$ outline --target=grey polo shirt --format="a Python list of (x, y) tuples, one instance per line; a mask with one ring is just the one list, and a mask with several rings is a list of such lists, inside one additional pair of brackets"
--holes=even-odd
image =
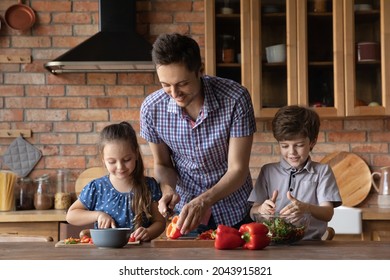
[[(309, 158), (303, 169), (297, 171), (293, 168), (283, 159), (279, 162), (271, 163), (267, 164), (262, 167), (253, 190), (249, 196), (248, 201), (262, 204), (266, 200), (271, 198), (274, 190), (278, 190), (279, 193), (276, 202), (276, 212), (278, 212), (284, 207), (290, 203), (286, 193), (290, 191), (295, 198), (303, 202), (318, 205), (323, 202), (327, 201), (333, 203), (334, 207), (340, 206), (342, 202), (336, 180), (332, 170), (329, 165), (315, 162)], [(309, 228), (303, 240), (320, 239), (325, 232), (327, 227), (327, 222), (321, 221), (311, 217)]]

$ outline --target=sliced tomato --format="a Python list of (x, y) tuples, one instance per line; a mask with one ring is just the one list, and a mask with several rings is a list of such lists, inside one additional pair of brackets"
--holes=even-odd
[(136, 240), (134, 236), (132, 236), (130, 237), (128, 242), (135, 242)]
[(65, 239), (64, 242), (66, 244), (76, 244), (80, 242), (80, 239), (78, 238), (68, 237), (70, 238)]
[(202, 240), (215, 240), (215, 234), (216, 236), (215, 230), (211, 229), (206, 231), (205, 231), (201, 233), (198, 235), (197, 239)]
[(80, 239), (80, 243), (90, 243), (91, 239), (91, 238), (85, 235), (86, 236), (84, 236)]

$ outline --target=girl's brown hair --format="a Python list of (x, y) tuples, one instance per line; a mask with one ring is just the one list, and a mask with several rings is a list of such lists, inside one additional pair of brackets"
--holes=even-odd
[(144, 166), (135, 130), (133, 128), (128, 122), (123, 122), (106, 126), (100, 133), (99, 150), (102, 157), (103, 157), (103, 151), (105, 146), (108, 142), (119, 141), (124, 141), (128, 143), (131, 148), (137, 154), (136, 166), (131, 176), (133, 187), (133, 192), (134, 194), (131, 207), (135, 215), (133, 222), (135, 226), (135, 229), (142, 226), (142, 222), (143, 212), (147, 219), (151, 218), (151, 194), (146, 182), (144, 172)]

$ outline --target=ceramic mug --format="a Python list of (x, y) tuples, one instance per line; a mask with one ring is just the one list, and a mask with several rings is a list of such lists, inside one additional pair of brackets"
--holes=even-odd
[(360, 61), (378, 61), (380, 58), (380, 50), (379, 43), (375, 42), (361, 42), (357, 44), (357, 60)]
[(314, 4), (313, 9), (314, 12), (320, 12), (318, 13), (325, 12), (327, 11), (327, 1), (325, 0), (314, 0)]
[(286, 60), (286, 45), (284, 44), (280, 44), (271, 46), (265, 48), (266, 52), (266, 56), (268, 64), (269, 63), (276, 63), (285, 62)]
[(221, 10), (221, 14), (233, 14), (234, 12), (232, 8), (228, 7), (222, 7)]

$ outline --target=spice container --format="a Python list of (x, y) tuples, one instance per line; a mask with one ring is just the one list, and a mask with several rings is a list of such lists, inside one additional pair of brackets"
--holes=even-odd
[(34, 209), (34, 188), (33, 181), (28, 177), (22, 177), (17, 179), (17, 181), (15, 185), (15, 191), (14, 189), (15, 197), (15, 209), (18, 210), (30, 210)]
[(69, 190), (68, 181), (68, 170), (64, 169), (61, 169), (57, 171), (57, 187), (54, 199), (54, 208), (60, 210), (66, 210), (70, 207), (71, 203), (71, 194)]
[(313, 11), (316, 12), (320, 13), (328, 11), (327, 10), (327, 0), (314, 0), (314, 2)]
[(46, 174), (41, 177), (37, 178), (35, 181), (37, 184), (37, 189), (35, 194), (34, 195), (34, 205), (35, 209), (40, 210), (44, 210), (51, 209), (53, 206), (53, 194), (52, 196), (50, 185), (49, 178), (50, 177)]
[(235, 53), (234, 46), (234, 36), (230, 35), (222, 35), (222, 58), (221, 58), (223, 63), (230, 63), (234, 62)]

